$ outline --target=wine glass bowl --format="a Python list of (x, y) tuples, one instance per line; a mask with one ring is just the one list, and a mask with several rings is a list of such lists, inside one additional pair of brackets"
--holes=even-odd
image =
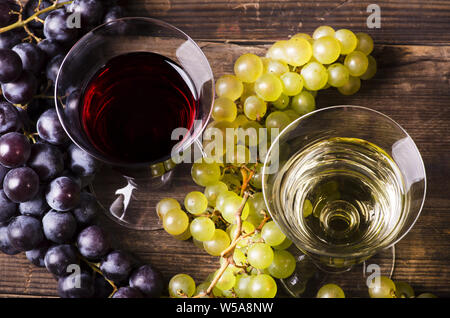
[[(94, 179), (91, 190), (97, 194), (98, 200), (112, 219), (123, 225), (134, 229), (151, 230), (160, 228), (153, 201), (148, 200), (157, 189), (166, 185), (170, 179), (175, 164), (171, 159), (173, 154), (182, 152), (190, 147), (201, 134), (209, 121), (214, 97), (214, 83), (213, 74), (207, 59), (197, 44), (186, 34), (172, 25), (156, 19), (140, 17), (129, 17), (111, 21), (96, 28), (84, 35), (71, 49), (62, 62), (55, 84), (55, 104), (58, 115), (64, 129), (72, 141), (79, 147), (108, 167)], [(145, 126), (147, 132), (166, 125), (169, 132), (163, 135), (168, 138), (167, 144), (173, 144), (172, 149), (166, 151), (151, 142), (135, 143), (132, 147), (146, 147), (158, 154), (151, 159), (129, 160), (111, 154), (95, 144), (86, 126), (83, 112), (85, 107), (84, 96), (92, 81), (99, 72), (107, 71), (111, 61), (121, 56), (141, 53), (164, 57), (178, 76), (183, 79), (194, 99), (192, 117), (181, 134), (173, 136), (172, 125), (168, 124), (168, 119), (150, 115), (134, 113), (135, 118), (139, 118), (139, 125), (131, 126), (132, 133), (140, 127)], [(158, 100), (158, 96), (152, 96), (153, 87), (149, 87), (145, 103), (150, 107), (165, 107), (170, 100)], [(132, 104), (128, 106), (125, 102), (119, 113), (116, 128), (121, 122), (120, 114), (127, 116), (127, 112), (136, 111)], [(166, 81), (178, 89), (165, 74), (155, 73), (153, 82)], [(99, 115), (109, 107), (109, 99), (99, 107)], [(136, 133), (138, 140), (146, 140), (146, 136)], [(147, 94), (141, 89), (140, 95)], [(134, 90), (131, 86), (130, 97)]]

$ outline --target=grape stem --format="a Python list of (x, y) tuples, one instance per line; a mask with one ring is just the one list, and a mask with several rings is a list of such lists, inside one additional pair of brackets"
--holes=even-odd
[(60, 4), (59, 0), (55, 0), (52, 5), (48, 7), (41, 10), (38, 10), (32, 15), (26, 19), (23, 19), (22, 14), (23, 6), (21, 2), (19, 1), (15, 1), (19, 4), (20, 8), (19, 16), (18, 21), (2, 28), (0, 28), (0, 34), (11, 30), (16, 28), (23, 27), (24, 27), (27, 32), (31, 37), (36, 39), (37, 37), (29, 31), (28, 27), (26, 27), (27, 24), (39, 17), (41, 14), (55, 10), (60, 8), (67, 4), (69, 4), (73, 2), (73, 0), (62, 2)]
[(79, 258), (85, 262), (94, 272), (99, 274), (112, 286), (113, 290), (109, 296), (107, 297), (110, 298), (116, 293), (118, 289), (114, 282), (113, 282), (107, 278), (105, 276), (103, 273), (96, 264), (89, 261), (84, 257), (80, 255), (79, 254)]

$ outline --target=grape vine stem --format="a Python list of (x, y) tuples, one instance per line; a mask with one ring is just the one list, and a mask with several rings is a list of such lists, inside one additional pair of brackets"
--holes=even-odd
[(73, 0), (69, 1), (61, 2), (58, 1), (60, 0), (56, 0), (52, 5), (48, 7), (41, 10), (36, 11), (34, 14), (29, 17), (25, 19), (22, 18), (22, 14), (20, 12), (18, 21), (2, 28), (0, 28), (0, 34), (11, 30), (17, 28), (22, 27), (26, 27), (27, 24), (39, 17), (41, 14), (55, 10), (60, 8), (67, 4), (69, 4), (73, 2)]

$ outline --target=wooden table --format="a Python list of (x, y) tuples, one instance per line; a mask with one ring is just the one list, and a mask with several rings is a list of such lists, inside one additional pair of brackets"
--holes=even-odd
[[(182, 29), (199, 42), (210, 61), (216, 77), (231, 72), (234, 60), (243, 52), (254, 52), (261, 55), (274, 40), (284, 39), (298, 32), (312, 32), (316, 27), (326, 24), (337, 28), (348, 28), (356, 32), (368, 32), (375, 40), (375, 55), (379, 68), (376, 78), (364, 83), (361, 89), (356, 95), (350, 97), (342, 96), (334, 90), (320, 91), (317, 100), (318, 107), (345, 104), (363, 105), (385, 113), (402, 125), (416, 142), (425, 162), (428, 179), (427, 199), (422, 214), (413, 229), (397, 246), (397, 265), (392, 278), (410, 283), (417, 292), (432, 292), (441, 297), (450, 297), (450, 173), (450, 1), (396, 0), (398, 1), (380, 0), (376, 2), (381, 9), (381, 29), (367, 29), (366, 20), (369, 15), (366, 10), (371, 1), (328, 1), (306, 0), (301, 1), (231, 0), (133, 0), (124, 2), (132, 15), (160, 18)], [(135, 253), (161, 270), (167, 278), (181, 272), (190, 274), (199, 282), (218, 267), (218, 259), (209, 256), (190, 242), (176, 241), (162, 230), (150, 232), (134, 231), (123, 228), (103, 217), (102, 221), (122, 247)], [(16, 256), (0, 255), (0, 296), (56, 296), (56, 282), (46, 270), (32, 266), (21, 253)], [(187, 168), (177, 171), (178, 192), (174, 196), (181, 200), (184, 194), (196, 187), (190, 179)], [(367, 297), (367, 290), (351, 290), (353, 296)]]

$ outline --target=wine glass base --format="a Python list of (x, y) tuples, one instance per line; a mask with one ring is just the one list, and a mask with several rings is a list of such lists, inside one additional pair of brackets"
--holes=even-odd
[(170, 196), (169, 190), (174, 170), (172, 170), (159, 177), (151, 178), (133, 178), (125, 176), (120, 172), (112, 168), (104, 166), (96, 175), (95, 179), (90, 186), (90, 189), (97, 199), (105, 214), (111, 219), (121, 225), (131, 229), (140, 230), (159, 230), (163, 228), (156, 212), (156, 203), (163, 197)]
[(305, 298), (316, 297), (317, 292), (321, 286), (331, 283), (339, 285), (344, 290), (346, 297), (369, 297), (367, 284), (377, 275), (391, 277), (395, 267), (395, 246), (381, 251), (380, 251), (380, 252), (364, 262), (342, 270), (331, 271), (328, 269), (321, 268), (312, 262), (311, 258), (304, 254), (296, 248), (290, 251), (296, 256), (297, 264), (295, 271), (291, 276), (285, 279), (281, 279), (281, 284), (290, 296), (298, 298)]

